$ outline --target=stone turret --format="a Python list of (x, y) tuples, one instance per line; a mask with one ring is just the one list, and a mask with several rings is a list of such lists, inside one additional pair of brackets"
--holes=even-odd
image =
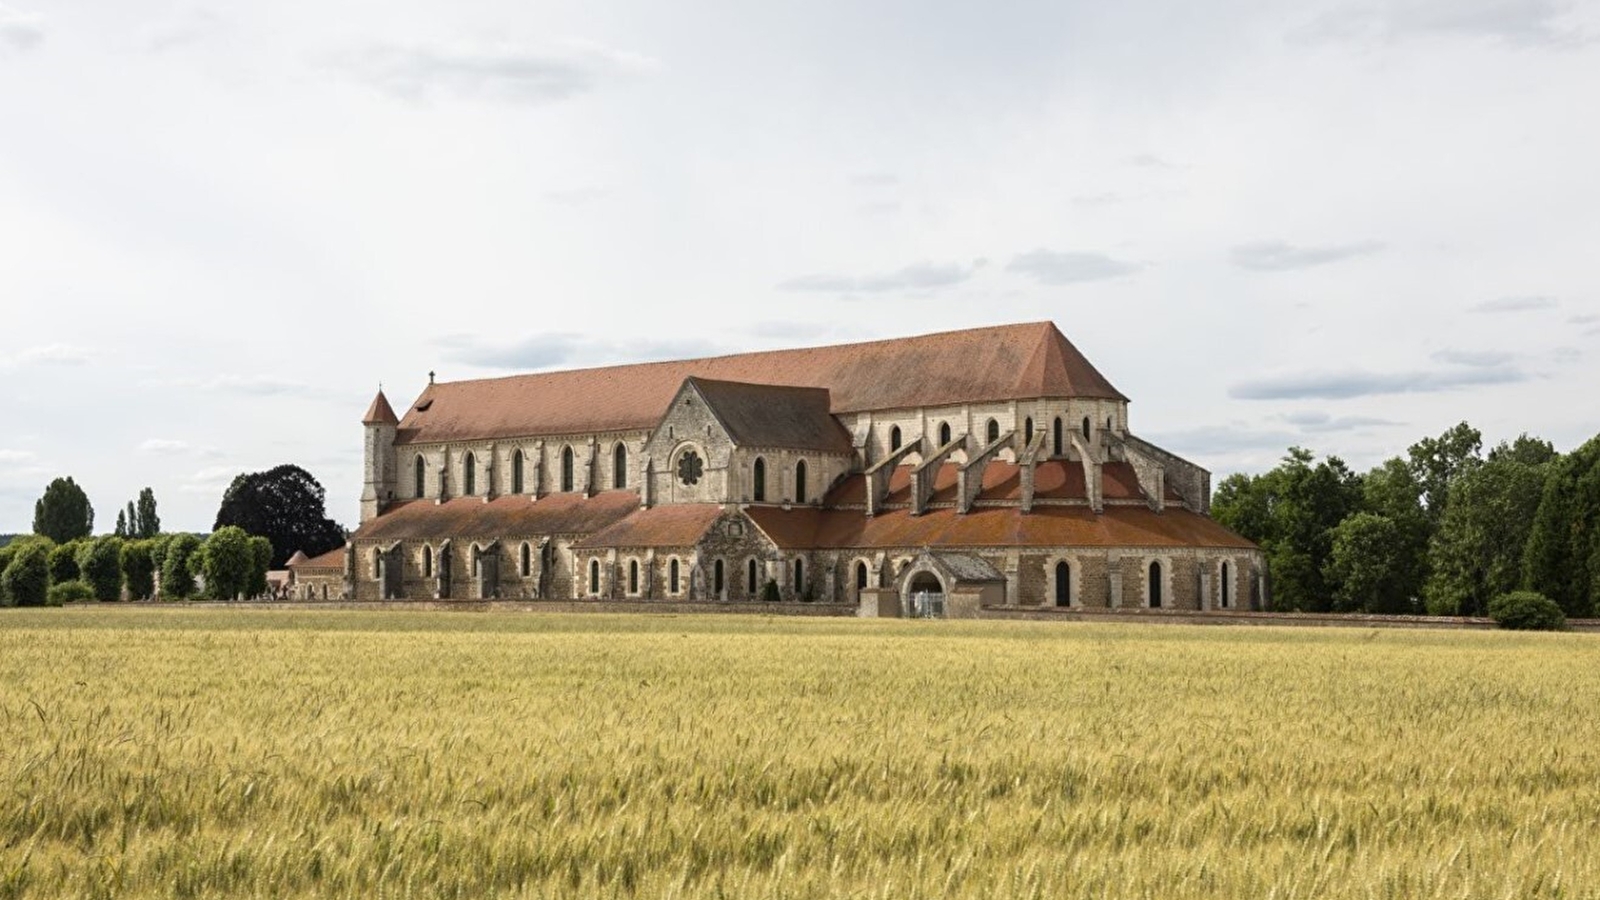
[(360, 522), (365, 523), (376, 517), (383, 505), (394, 497), (396, 470), (393, 447), (399, 420), (380, 387), (362, 422), (364, 430), (364, 486), (360, 503)]

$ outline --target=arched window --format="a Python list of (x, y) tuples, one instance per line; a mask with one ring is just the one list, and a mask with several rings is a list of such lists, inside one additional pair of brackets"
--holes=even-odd
[(628, 591), (631, 595), (639, 593), (639, 565), (637, 560), (630, 560), (629, 569), (629, 584)]
[(522, 577), (526, 578), (531, 575), (531, 550), (529, 544), (525, 542), (520, 546), (520, 573)]
[(795, 474), (795, 499), (797, 503), (805, 503), (807, 499), (806, 474), (806, 464), (804, 460), (801, 460), (796, 463)]
[(589, 591), (591, 594), (598, 595), (600, 588), (600, 562), (596, 559), (591, 561), (589, 575)]
[(426, 493), (426, 466), (425, 461), (422, 455), (418, 454), (415, 459), (414, 464), (414, 477), (415, 497), (420, 498), (424, 497)]
[(433, 554), (430, 546), (424, 545), (422, 555), (422, 573), (423, 577), (433, 577)]
[(747, 595), (752, 598), (756, 597), (757, 589), (757, 582), (758, 570), (757, 561), (753, 558), (747, 561)]
[(902, 445), (902, 436), (900, 426), (892, 426), (890, 432), (890, 452), (898, 451)]
[(1063, 431), (1063, 422), (1060, 417), (1056, 417), (1053, 421), (1053, 451), (1052, 455), (1060, 457), (1063, 453), (1064, 434)]
[(720, 599), (723, 595), (725, 582), (724, 575), (724, 563), (722, 559), (717, 559), (714, 563), (713, 591), (715, 596)]
[(512, 470), (512, 480), (511, 493), (516, 494), (524, 493), (524, 452), (520, 449), (515, 449), (512, 454), (511, 466)]
[(867, 566), (865, 562), (858, 562), (856, 568), (856, 587), (858, 591), (867, 587), (869, 574)]
[(1034, 432), (1034, 425), (1032, 417), (1025, 418), (1024, 429), (1024, 447), (1031, 445)]
[(1113, 429), (1113, 417), (1108, 416), (1106, 424), (1106, 428), (1109, 430)]
[(565, 492), (571, 492), (574, 488), (574, 455), (571, 447), (564, 447), (561, 456), (561, 484), (560, 491)]
[(1059, 607), (1071, 606), (1071, 575), (1069, 563), (1062, 561), (1056, 564), (1054, 573), (1055, 577), (1054, 594), (1055, 605)]
[(1222, 561), (1220, 569), (1220, 584), (1219, 586), (1220, 606), (1224, 608), (1229, 607), (1231, 602), (1230, 589), (1230, 564), (1226, 561)]
[(481, 566), (482, 550), (475, 545), (470, 548), (471, 567), (470, 568), (472, 577), (479, 577)]
[(1086, 439), (1091, 438), (1091, 423), (1089, 417), (1085, 416), (1082, 421), (1081, 428), (1083, 436)]
[(624, 489), (627, 485), (627, 476), (628, 454), (625, 444), (619, 442), (615, 447), (613, 453), (613, 488), (618, 489)]
[(1149, 595), (1151, 608), (1158, 608), (1162, 606), (1162, 574), (1160, 562), (1151, 562), (1149, 569)]
[(464, 495), (470, 496), (476, 494), (476, 464), (475, 455), (470, 452), (464, 458), (463, 468), (464, 474), (463, 483)]
[(950, 443), (952, 436), (951, 428), (948, 422), (944, 422), (940, 424), (938, 432), (939, 438), (939, 446), (942, 447)]
[(678, 558), (672, 558), (669, 564), (669, 592), (677, 595), (680, 591), (680, 564)]
[(376, 579), (380, 577), (381, 553), (379, 549), (374, 547), (371, 554), (373, 578)]
[(797, 597), (803, 596), (804, 588), (804, 563), (802, 558), (796, 558), (794, 562), (793, 575), (794, 573), (794, 591)]
[(998, 440), (1000, 435), (1000, 427), (997, 420), (992, 418), (988, 420), (986, 428), (986, 443), (992, 443)]
[(753, 464), (752, 484), (752, 497), (755, 502), (764, 502), (766, 498), (766, 468), (764, 459), (758, 457)]

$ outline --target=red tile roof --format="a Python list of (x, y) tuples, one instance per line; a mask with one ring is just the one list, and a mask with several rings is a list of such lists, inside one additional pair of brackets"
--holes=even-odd
[(728, 431), (735, 444), (742, 447), (811, 450), (842, 454), (852, 453), (853, 445), (849, 434), (830, 411), (829, 393), (827, 389), (723, 381), (699, 378), (690, 378), (717, 418)]
[(621, 521), (574, 545), (580, 549), (636, 547), (685, 547), (695, 545), (724, 511), (717, 504), (685, 504), (653, 507), (636, 511)]
[(639, 495), (631, 491), (607, 491), (585, 498), (579, 493), (555, 493), (534, 501), (527, 495), (507, 495), (485, 502), (482, 497), (460, 497), (438, 504), (426, 499), (403, 501), (386, 508), (381, 515), (362, 525), (350, 540), (441, 540), (447, 538), (491, 538), (565, 534), (591, 534), (616, 523), (639, 508)]
[[(1035, 495), (1037, 499), (1087, 501), (1082, 463), (1060, 460), (1050, 460), (1037, 465), (1035, 471)], [(980, 501), (1019, 501), (1021, 494), (1020, 467), (1014, 463), (991, 462), (984, 470)], [(1102, 465), (1102, 490), (1104, 500), (1144, 500), (1134, 469), (1127, 463), (1109, 462)], [(844, 478), (827, 496), (823, 506), (865, 505), (865, 475), (856, 474)], [(955, 503), (958, 465), (945, 462), (936, 473), (932, 503)], [(890, 505), (910, 505), (910, 466), (898, 466), (890, 475), (889, 493), (885, 502)], [(1168, 500), (1182, 499), (1169, 488)]]
[(400, 421), (399, 443), (642, 430), (653, 428), (685, 379), (693, 376), (728, 381), (828, 389), (832, 413), (1055, 397), (1125, 399), (1050, 322), (990, 327), (855, 344), (760, 352), (694, 360), (627, 365), (430, 384)]
[(1142, 506), (1109, 507), (1100, 515), (1080, 506), (1046, 506), (1024, 515), (1017, 507), (979, 508), (963, 515), (951, 509), (937, 509), (915, 517), (906, 510), (893, 510), (868, 518), (859, 511), (751, 507), (747, 512), (756, 525), (783, 549), (885, 549), (903, 547), (983, 548), (988, 547), (1190, 547), (1256, 549), (1255, 545), (1209, 518), (1180, 508), (1170, 508), (1160, 515)]
[(293, 571), (304, 571), (314, 569), (336, 569), (342, 571), (344, 566), (345, 548), (341, 546), (313, 558), (306, 558), (303, 553), (297, 551), (295, 555), (300, 558), (298, 562), (292, 557), (285, 566)]
[(377, 424), (398, 425), (399, 420), (381, 389), (380, 389), (362, 420), (362, 424), (367, 425)]

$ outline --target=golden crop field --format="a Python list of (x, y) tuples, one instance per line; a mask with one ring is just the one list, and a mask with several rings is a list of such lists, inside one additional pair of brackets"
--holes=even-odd
[(0, 633), (0, 897), (676, 897), (1401, 898), (1600, 898), (1600, 638), (1581, 635), (719, 617), (302, 612), (152, 609), (3, 611)]

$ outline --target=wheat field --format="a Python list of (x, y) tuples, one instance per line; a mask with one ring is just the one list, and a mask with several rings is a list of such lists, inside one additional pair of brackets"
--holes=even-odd
[(0, 632), (0, 897), (574, 897), (1599, 898), (1600, 892), (1600, 639), (1578, 635), (717, 617), (309, 612), (149, 609), (4, 611)]

